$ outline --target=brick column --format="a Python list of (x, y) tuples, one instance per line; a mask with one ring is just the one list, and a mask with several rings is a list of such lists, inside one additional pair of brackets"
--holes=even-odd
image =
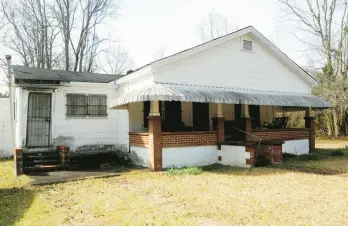
[(309, 150), (310, 152), (314, 152), (315, 148), (315, 128), (314, 117), (310, 116), (306, 116), (305, 119), (305, 128), (309, 128), (310, 129), (309, 142)]
[(162, 156), (161, 125), (161, 117), (159, 116), (150, 116), (148, 117), (149, 137), (149, 150), (150, 168), (155, 171), (159, 171), (162, 170)]
[(61, 160), (61, 164), (64, 166), (68, 166), (70, 163), (70, 147), (62, 146), (57, 146), (57, 150), (59, 153)]
[(15, 176), (19, 176), (19, 175), (23, 174), (23, 150), (20, 148), (16, 148), (13, 150), (14, 154), (14, 172)]
[(240, 119), (242, 120), (243, 124), (241, 127), (241, 130), (245, 131), (243, 133), (244, 136), (243, 137), (245, 141), (249, 141), (253, 139), (252, 138), (250, 135), (252, 132), (252, 121), (250, 117), (244, 117)]

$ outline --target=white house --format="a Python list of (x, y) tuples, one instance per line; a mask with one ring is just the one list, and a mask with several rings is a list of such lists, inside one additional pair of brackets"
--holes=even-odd
[[(311, 108), (330, 108), (330, 104), (318, 97), (311, 95), (311, 88), (317, 83), (314, 79), (270, 42), (253, 27), (247, 27), (233, 33), (151, 63), (121, 77), (106, 75), (36, 69), (20, 66), (13, 66), (13, 73), (15, 81), (16, 131), (16, 146), (22, 148), (24, 152), (43, 147), (63, 145), (76, 152), (96, 146), (111, 145), (127, 150), (138, 164), (157, 170), (164, 168), (218, 163), (236, 166), (252, 166), (258, 153), (267, 152), (280, 153), (273, 162), (281, 162), (281, 152), (296, 153), (307, 153), (314, 148), (314, 122), (311, 112)], [(300, 129), (286, 129), (286, 118), (277, 118), (277, 112), (300, 110), (306, 111), (306, 125)]]

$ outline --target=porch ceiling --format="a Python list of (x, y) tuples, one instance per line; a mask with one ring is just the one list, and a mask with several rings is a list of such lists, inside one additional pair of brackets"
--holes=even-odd
[(239, 89), (216, 87), (176, 84), (162, 83), (155, 83), (131, 91), (123, 94), (113, 101), (109, 106), (109, 108), (118, 108), (118, 106), (122, 106), (132, 102), (153, 101), (157, 100), (164, 101), (177, 101), (192, 102), (215, 103), (238, 104), (261, 105), (279, 106), (298, 107), (328, 108), (332, 107), (331, 104), (318, 97), (312, 95), (275, 92), (248, 91)]

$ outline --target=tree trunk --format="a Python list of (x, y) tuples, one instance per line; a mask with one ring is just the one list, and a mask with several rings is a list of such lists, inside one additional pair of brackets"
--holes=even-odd
[(335, 137), (338, 137), (339, 133), (339, 131), (338, 118), (336, 110), (333, 110), (332, 113), (333, 117), (333, 121), (334, 129)]
[(326, 125), (327, 129), (327, 136), (330, 137), (332, 136), (332, 131), (331, 124), (330, 115), (327, 113), (325, 113), (326, 123), (327, 127)]

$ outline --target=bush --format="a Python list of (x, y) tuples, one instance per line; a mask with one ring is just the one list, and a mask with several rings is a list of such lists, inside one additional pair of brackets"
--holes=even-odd
[(171, 168), (166, 170), (167, 174), (170, 175), (197, 175), (202, 173), (202, 171), (203, 171), (201, 167), (186, 167), (182, 168)]
[(283, 158), (296, 158), (297, 156), (298, 155), (287, 153), (283, 153)]
[(331, 153), (331, 156), (344, 156), (344, 152), (341, 150), (338, 149), (334, 151)]
[(257, 167), (262, 167), (271, 165), (271, 161), (270, 157), (263, 155), (258, 155), (256, 158), (254, 166)]
[(315, 161), (320, 159), (319, 157), (314, 154), (305, 154), (298, 156), (299, 161), (300, 160), (307, 161)]

